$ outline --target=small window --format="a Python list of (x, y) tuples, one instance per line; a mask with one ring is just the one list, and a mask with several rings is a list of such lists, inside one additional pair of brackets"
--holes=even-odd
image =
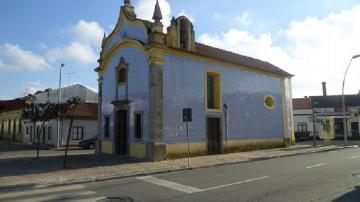
[(299, 122), (297, 125), (297, 131), (300, 132), (307, 132), (308, 131), (307, 127), (307, 123), (305, 122)]
[(33, 126), (30, 126), (30, 134), (32, 137), (33, 133)]
[(273, 97), (269, 95), (267, 96), (265, 96), (264, 100), (264, 104), (266, 108), (271, 109), (273, 109), (275, 105), (275, 102)]
[(135, 139), (137, 140), (141, 140), (142, 138), (142, 114), (140, 113), (135, 113)]
[(120, 68), (118, 71), (118, 84), (121, 84), (126, 82), (126, 69), (124, 68)]
[(206, 104), (207, 109), (214, 110), (221, 110), (221, 101), (220, 82), (220, 75), (219, 73), (211, 72), (207, 72), (206, 77), (206, 100), (207, 106)]
[(29, 127), (26, 127), (26, 135), (29, 135)]
[(74, 126), (72, 132), (72, 140), (82, 140), (83, 138), (83, 127)]
[(52, 127), (49, 126), (48, 129), (48, 134), (47, 132), (48, 138), (48, 140), (51, 140), (52, 138)]
[(110, 117), (105, 117), (104, 133), (104, 136), (108, 138), (109, 136), (110, 138)]

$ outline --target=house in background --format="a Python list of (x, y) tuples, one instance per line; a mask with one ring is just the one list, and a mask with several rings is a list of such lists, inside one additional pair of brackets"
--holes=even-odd
[(297, 139), (301, 139), (301, 138), (305, 139), (309, 137), (314, 135), (313, 113), (313, 109), (312, 104), (310, 98), (306, 97), (304, 98), (294, 98), (292, 104), (293, 102), (293, 105), (294, 127), (295, 138)]
[[(60, 143), (60, 147), (66, 144), (66, 141), (71, 117), (71, 113), (67, 112), (66, 114), (60, 117), (60, 136), (58, 140), (57, 135), (57, 116), (54, 116), (52, 120), (47, 121), (42, 129), (41, 128), (41, 122), (37, 122), (35, 123), (30, 120), (24, 120), (24, 129), (23, 131), (24, 143), (38, 144), (37, 143), (39, 140), (40, 144), (52, 145), (56, 146), (59, 139)], [(79, 143), (79, 141), (92, 138), (97, 137), (97, 115), (98, 103), (80, 103), (75, 109), (73, 114), (74, 118), (73, 125), (70, 138), (70, 144), (75, 145)], [(41, 130), (39, 137), (37, 135), (40, 130)]]
[[(15, 141), (30, 144), (37, 144), (38, 140), (42, 144), (61, 146), (65, 144), (67, 136), (70, 119), (70, 114), (68, 113), (60, 117), (59, 122), (60, 135), (58, 139), (58, 120), (56, 115), (51, 120), (46, 122), (38, 138), (37, 133), (41, 128), (41, 123), (39, 122), (35, 123), (24, 116), (25, 103), (29, 104), (33, 103), (37, 104), (42, 103), (58, 103), (58, 90), (47, 89), (44, 91), (39, 91), (33, 95), (17, 99), (0, 101), (0, 140)], [(98, 127), (97, 125), (98, 105), (97, 100), (98, 98), (97, 93), (79, 84), (61, 88), (61, 103), (64, 103), (68, 100), (74, 97), (78, 97), (84, 102), (78, 105), (74, 113), (74, 121), (71, 133), (70, 144), (76, 144), (82, 140), (97, 137), (98, 133), (97, 132)]]
[[(74, 121), (71, 133), (70, 144), (77, 144), (79, 141), (92, 138), (97, 137), (97, 124), (98, 98), (97, 93), (80, 84), (76, 84), (62, 88), (61, 89), (61, 103), (64, 103), (74, 97), (77, 97), (81, 99), (83, 103), (78, 106), (74, 112)], [(36, 134), (41, 128), (41, 123), (39, 122), (35, 123), (28, 119), (24, 119), (24, 128), (23, 133), (24, 143), (35, 144), (39, 141), (42, 144), (52, 145), (61, 147), (61, 146), (65, 145), (70, 121), (70, 113), (60, 117), (59, 122), (58, 121), (57, 116), (45, 123), (44, 128), (42, 129), (39, 138)], [(28, 100), (28, 103), (58, 103), (59, 89), (45, 89), (47, 90), (35, 92), (33, 100)], [(58, 122), (59, 124), (59, 137), (57, 136), (58, 132)]]
[[(74, 98), (72, 97), (77, 97), (81, 98), (84, 103), (98, 103), (98, 97), (97, 93), (90, 89), (80, 84), (75, 84), (73, 85), (61, 88), (61, 98), (60, 103), (64, 103), (68, 100)], [(50, 89), (46, 89), (43, 91), (39, 91), (34, 94), (36, 103), (47, 103), (45, 102), (54, 103), (58, 103), (59, 93), (59, 89), (52, 89), (48, 88)]]
[(172, 19), (166, 35), (163, 30), (161, 10), (157, 1), (153, 17), (154, 22), (138, 19), (129, 0), (126, 0), (121, 8), (117, 24), (111, 34), (104, 38), (97, 71), (99, 78), (99, 130), (101, 142), (99, 151), (102, 153), (126, 155), (155, 161), (173, 157), (187, 156), (187, 144), (186, 125), (183, 121), (183, 108), (192, 108), (192, 120), (189, 124), (189, 131), (190, 151), (191, 155), (203, 155), (263, 148), (283, 147), (293, 141), (291, 82), (292, 75), (277, 67), (267, 62), (205, 45), (195, 42), (195, 31), (192, 23), (184, 16)]
[(0, 100), (0, 140), (10, 141), (15, 142), (23, 142), (22, 132), (23, 124), (23, 111), (25, 103), (25, 101), (22, 97), (17, 99), (11, 100)]
[[(319, 128), (321, 127), (320, 120), (324, 118), (329, 118), (334, 125), (334, 131), (335, 136), (342, 137), (344, 136), (344, 132), (342, 100), (342, 95), (327, 95), (326, 84), (325, 82), (322, 83), (323, 95), (321, 96), (311, 96), (303, 98), (294, 98), (293, 101), (294, 121), (295, 131), (295, 135), (297, 135), (308, 132), (311, 136), (315, 133), (316, 136), (318, 136)], [(346, 106), (345, 113), (346, 123), (348, 131), (348, 136), (359, 136), (360, 110), (360, 94), (355, 94), (353, 95), (345, 95), (345, 100)], [(314, 124), (315, 126), (315, 131), (313, 128)], [(315, 125), (313, 122), (315, 118)]]

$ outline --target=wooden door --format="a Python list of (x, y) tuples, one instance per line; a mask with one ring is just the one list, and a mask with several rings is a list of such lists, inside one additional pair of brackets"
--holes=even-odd
[(208, 154), (217, 154), (221, 153), (221, 143), (220, 124), (220, 119), (218, 118), (208, 118), (207, 121), (207, 126), (208, 148)]
[(116, 153), (122, 155), (126, 155), (127, 153), (127, 114), (127, 110), (121, 110), (117, 112), (117, 128), (116, 147)]

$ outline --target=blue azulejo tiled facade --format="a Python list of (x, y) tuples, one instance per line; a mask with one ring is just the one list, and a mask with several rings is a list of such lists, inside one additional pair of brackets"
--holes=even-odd
[[(186, 155), (189, 147), (191, 155), (203, 155), (262, 148), (281, 147), (292, 144), (293, 139), (291, 101), (291, 79), (292, 75), (269, 63), (256, 59), (236, 54), (195, 42), (195, 34), (192, 23), (184, 16), (172, 19), (171, 24), (167, 29), (167, 34), (164, 34), (161, 19), (161, 11), (157, 2), (153, 18), (154, 22), (137, 19), (133, 7), (128, 1), (121, 7), (119, 20), (113, 32), (108, 36), (104, 36), (99, 62), (99, 66), (96, 70), (99, 76), (99, 128), (101, 142), (97, 151), (102, 153), (126, 155), (139, 158), (144, 158), (155, 161), (173, 157), (178, 157)], [(192, 121), (188, 123), (188, 131), (183, 118), (183, 108), (192, 108)]]

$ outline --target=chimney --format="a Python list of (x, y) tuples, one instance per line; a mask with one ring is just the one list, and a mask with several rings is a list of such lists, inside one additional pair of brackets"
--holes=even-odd
[(327, 96), (326, 82), (322, 82), (322, 84), (323, 96)]

